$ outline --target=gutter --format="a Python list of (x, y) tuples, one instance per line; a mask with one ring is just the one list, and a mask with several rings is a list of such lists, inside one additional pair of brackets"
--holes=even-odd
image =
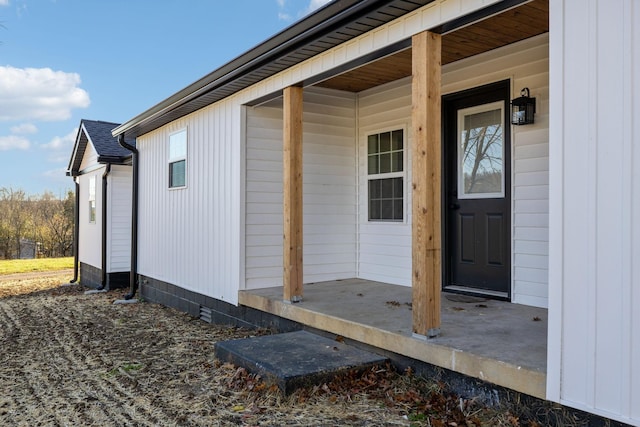
[(132, 196), (131, 251), (130, 282), (130, 292), (124, 296), (125, 301), (134, 298), (137, 288), (137, 254), (138, 238), (137, 234), (138, 214), (138, 174), (139, 176), (138, 162), (139, 152), (135, 147), (126, 143), (124, 133), (118, 135), (118, 142), (120, 146), (132, 152), (132, 175)]
[[(166, 99), (158, 104), (112, 130), (112, 135), (116, 136), (125, 133), (134, 136), (138, 135), (136, 128), (159, 118), (199, 97), (234, 81), (251, 72), (285, 57), (301, 49), (334, 30), (392, 2), (388, 0), (343, 0), (330, 2), (316, 11), (281, 31), (270, 38)], [(417, 8), (434, 0), (420, 1), (413, 6)]]
[(79, 263), (79, 223), (80, 195), (80, 191), (78, 179), (74, 177), (75, 189), (74, 219), (74, 235), (73, 239), (74, 257), (74, 274), (73, 279), (68, 283), (75, 283), (78, 281)]
[(111, 170), (111, 164), (107, 163), (104, 173), (102, 175), (102, 214), (101, 235), (102, 239), (101, 244), (102, 249), (101, 252), (101, 284), (98, 288), (98, 290), (103, 290), (107, 285), (107, 230), (107, 210), (108, 206), (107, 187), (107, 178)]

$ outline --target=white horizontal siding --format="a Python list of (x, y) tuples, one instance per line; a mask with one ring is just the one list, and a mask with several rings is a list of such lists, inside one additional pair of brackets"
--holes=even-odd
[[(353, 95), (327, 90), (309, 89), (304, 92), (303, 121), (303, 190), (304, 194), (303, 217), (303, 279), (305, 283), (355, 277), (356, 242), (355, 115), (355, 101)], [(247, 109), (246, 142), (246, 217), (245, 221), (246, 259), (246, 288), (282, 286), (283, 251), (282, 176), (282, 107), (275, 102), (267, 106)]]
[[(79, 215), (79, 250), (78, 257), (79, 261), (97, 268), (102, 268), (101, 253), (102, 248), (101, 244), (102, 240), (102, 194), (101, 187), (102, 177), (105, 167), (103, 166), (98, 169), (78, 177), (80, 190)], [(89, 222), (89, 184), (92, 176), (95, 178), (96, 214), (96, 218), (95, 222)], [(95, 163), (90, 165), (95, 166)]]
[(518, 97), (522, 87), (528, 87), (532, 96), (536, 98), (536, 112), (534, 125), (512, 127), (512, 302), (547, 308), (548, 302), (548, 285), (549, 163), (549, 127), (548, 35), (542, 35), (525, 41), (447, 65), (443, 67), (443, 93), (451, 93), (496, 81), (512, 79), (512, 98)]
[[(242, 175), (241, 170), (242, 108), (230, 99), (202, 109), (139, 138), (137, 142), (140, 153), (139, 252), (138, 257), (139, 273), (206, 295), (236, 304), (238, 284), (241, 279), (241, 201)], [(180, 189), (168, 189), (168, 134), (187, 127), (187, 187)]]
[(640, 66), (640, 8), (635, 0), (606, 1), (559, 0), (550, 3), (551, 45), (551, 88), (556, 97), (552, 98), (550, 208), (551, 212), (550, 297), (549, 323), (548, 397), (562, 403), (636, 425), (640, 425), (640, 304), (640, 225), (640, 127), (638, 101), (640, 94), (639, 74)]
[[(513, 97), (518, 96), (520, 89), (526, 85), (537, 99), (536, 124), (512, 128), (512, 298), (514, 302), (543, 307), (547, 307), (548, 243), (548, 154), (548, 36), (544, 35), (448, 65), (443, 68), (443, 93), (451, 93), (510, 78), (513, 83)], [(411, 182), (410, 158), (411, 132), (411, 81), (407, 78), (363, 92), (359, 95), (360, 154), (359, 165), (361, 171), (360, 190), (359, 240), (360, 244), (359, 277), (407, 286), (411, 284), (411, 192), (407, 190), (407, 183)], [(401, 223), (377, 223), (367, 221), (366, 134), (394, 128), (405, 128), (406, 135), (405, 164), (405, 221)]]
[[(411, 88), (410, 79), (403, 79), (360, 93), (358, 101), (359, 139), (359, 169), (360, 173), (359, 186), (359, 253), (358, 274), (360, 278), (407, 286), (411, 286), (411, 193), (410, 189), (411, 175), (411, 160), (410, 156), (411, 136), (410, 124), (411, 112)], [(371, 134), (398, 129), (404, 129), (404, 209), (405, 219), (401, 222), (377, 222), (368, 220), (367, 138)]]
[(113, 165), (108, 180), (108, 224), (107, 228), (108, 238), (107, 243), (108, 256), (107, 260), (109, 273), (114, 272), (125, 272), (130, 271), (131, 251), (131, 215), (132, 167)]

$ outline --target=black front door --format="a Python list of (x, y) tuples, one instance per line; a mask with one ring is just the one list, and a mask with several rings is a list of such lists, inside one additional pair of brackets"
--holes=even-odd
[(509, 98), (510, 90), (509, 80), (446, 96), (443, 100), (445, 183), (444, 207), (445, 211), (445, 265), (444, 290), (487, 294), (504, 298), (510, 298), (510, 266), (511, 262), (510, 207), (511, 168), (510, 151)]

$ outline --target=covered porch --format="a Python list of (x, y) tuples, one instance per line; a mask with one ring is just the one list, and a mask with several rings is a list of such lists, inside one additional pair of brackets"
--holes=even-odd
[(480, 298), (471, 298), (455, 294), (444, 293), (441, 298), (442, 304), (441, 316), (442, 334), (436, 338), (426, 340), (414, 338), (412, 331), (412, 288), (359, 279), (346, 279), (305, 285), (305, 300), (297, 304), (286, 304), (282, 298), (283, 287), (278, 287), (240, 291), (239, 304), (294, 321), (384, 350), (396, 353), (540, 398), (544, 398), (546, 385), (547, 313), (545, 309)]
[[(491, 12), (474, 22), (456, 22), (452, 27), (420, 32), (394, 46), (286, 88), (269, 98), (250, 103), (247, 110), (245, 286), (240, 292), (237, 303), (327, 332), (544, 399), (546, 383), (547, 313), (545, 307), (547, 290), (548, 122), (548, 2), (536, 0)], [(507, 144), (514, 154), (504, 162), (513, 168), (505, 184), (510, 218), (504, 231), (508, 243), (503, 250), (509, 276), (509, 288), (505, 298), (520, 304), (442, 293), (447, 244), (443, 231), (447, 206), (443, 206), (446, 175), (451, 168), (443, 160), (442, 97), (500, 81), (510, 81), (511, 97), (523, 86), (533, 87), (539, 102), (536, 125), (514, 131)], [(386, 150), (401, 153), (397, 167), (387, 177), (400, 180), (399, 215), (379, 218), (369, 212), (372, 195), (368, 182), (381, 178), (369, 169), (368, 137), (382, 134), (401, 135), (399, 149)]]

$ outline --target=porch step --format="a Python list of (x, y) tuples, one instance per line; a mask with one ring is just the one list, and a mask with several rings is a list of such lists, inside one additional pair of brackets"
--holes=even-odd
[(276, 384), (286, 395), (301, 387), (318, 384), (329, 380), (338, 373), (354, 370), (365, 370), (372, 366), (385, 363), (387, 359), (379, 355), (305, 331), (286, 333), (220, 342), (215, 345), (215, 354), (218, 359), (244, 368), (249, 372), (260, 375), (267, 384)]

